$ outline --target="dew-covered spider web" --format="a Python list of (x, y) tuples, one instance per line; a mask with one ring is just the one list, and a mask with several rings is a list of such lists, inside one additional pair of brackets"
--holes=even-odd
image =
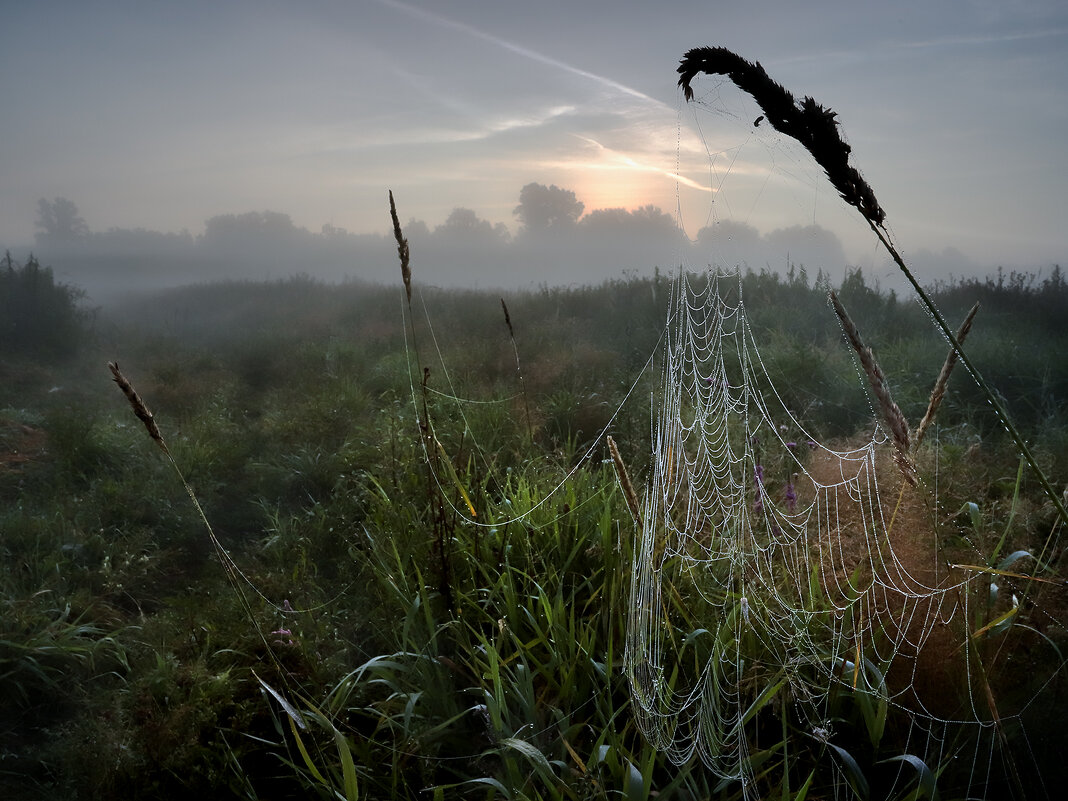
[[(1045, 787), (1026, 723), (1052, 700), (1064, 663), (1056, 643), (1063, 635), (1058, 602), (1041, 600), (1065, 582), (1043, 571), (1031, 552), (983, 552), (970, 543), (950, 553), (942, 546), (939, 526), (956, 510), (940, 509), (936, 490), (938, 442), (928, 446), (926, 479), (915, 485), (894, 460), (891, 433), (873, 401), (869, 422), (851, 437), (824, 442), (785, 398), (761, 356), (761, 335), (748, 310), (737, 262), (679, 270), (672, 284), (652, 426), (652, 467), (641, 507), (632, 576), (625, 663), (636, 719), (643, 734), (677, 764), (699, 758), (728, 785), (740, 781), (744, 797), (760, 797), (761, 787), (805, 786), (809, 763), (827, 764), (843, 797), (930, 796), (951, 781), (964, 797), (1046, 796), (1056, 789)], [(753, 135), (753, 109), (722, 111), (722, 99), (732, 89), (719, 82), (699, 114), (710, 162), (725, 166), (709, 172), (716, 199), (709, 220), (720, 218), (739, 153), (710, 146), (711, 128), (726, 118), (747, 128), (741, 148), (752, 143), (772, 157), (771, 180), (783, 180), (781, 165), (820, 181), (819, 171), (773, 135)], [(768, 781), (769, 773), (797, 769), (790, 781)]]

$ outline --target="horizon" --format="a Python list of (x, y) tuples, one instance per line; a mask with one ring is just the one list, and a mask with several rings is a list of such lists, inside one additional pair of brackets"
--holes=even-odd
[(36, 249), (37, 200), (72, 199), (91, 231), (201, 232), (213, 217), (278, 211), (312, 234), (329, 225), (358, 235), (388, 233), (387, 190), (396, 193), (402, 220), (418, 220), (434, 231), (458, 208), (516, 237), (518, 188), (532, 183), (572, 190), (586, 211), (657, 206), (692, 240), (708, 225), (749, 225), (762, 237), (793, 227), (818, 226), (838, 238), (848, 262), (888, 278), (883, 259), (820, 172), (793, 144), (755, 122), (754, 106), (728, 80), (701, 76), (695, 83), (699, 103), (686, 105), (676, 84), (678, 60), (692, 47), (721, 44), (756, 62), (799, 98), (808, 95), (836, 111), (856, 165), (875, 189), (902, 250), (923, 262), (930, 277), (1008, 269), (1040, 270), (1064, 261), (1068, 238), (1058, 214), (1068, 135), (1068, 89), (1059, 78), (1068, 66), (1068, 9), (1048, 1), (1013, 10), (978, 1), (842, 12), (841, 3), (771, 4), (772, 14), (741, 6), (717, 10), (714, 22), (704, 5), (689, 1), (667, 10), (637, 4), (488, 7), (465, 0), (427, 7), (395, 0), (370, 0), (353, 5), (321, 2), (296, 9), (246, 2), (218, 6), (194, 1), (177, 10), (119, 3), (100, 9), (69, 2), (11, 8), (0, 36), (0, 87), (18, 112), (7, 123), (0, 190), (0, 248)]

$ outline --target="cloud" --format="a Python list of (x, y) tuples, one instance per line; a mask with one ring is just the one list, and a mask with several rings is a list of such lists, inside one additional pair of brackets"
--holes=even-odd
[(17, 4), (0, 31), (0, 90), (18, 110), (5, 126), (0, 201), (0, 238), (12, 247), (31, 242), (37, 197), (74, 197), (94, 225), (194, 231), (213, 213), (280, 208), (314, 231), (325, 219), (351, 230), (383, 232), (389, 220), (382, 203), (386, 188), (403, 190), (403, 213), (438, 224), (458, 205), (513, 227), (516, 188), (532, 181), (573, 188), (590, 208), (657, 204), (698, 225), (736, 219), (769, 230), (814, 222), (834, 230), (852, 253), (872, 251), (829, 217), (837, 199), (824, 177), (753, 120), (759, 114), (729, 80), (701, 79), (705, 105), (680, 103), (673, 68), (688, 46), (722, 43), (765, 63), (771, 75), (799, 95), (809, 92), (838, 111), (862, 169), (907, 246), (939, 252), (949, 243), (972, 256), (1024, 264), (1064, 261), (1065, 229), (1058, 217), (1065, 152), (1064, 42), (1068, 21), (1064, 3), (976, 0), (965, 17), (938, 3), (872, 6), (834, 18), (782, 3), (773, 26), (763, 25), (745, 4), (717, 9), (715, 27), (692, 39), (709, 8), (693, 0), (671, 8), (595, 0), (577, 13), (572, 3), (507, 4), (465, 0), (441, 5), (402, 0), (293, 6), (239, 2), (90, 11), (72, 0)]
[(393, 0), (376, 0), (381, 4), (401, 11), (412, 16), (440, 27), (447, 28), (484, 41), (535, 62), (587, 79), (605, 89), (659, 106), (664, 106), (661, 102), (637, 90), (618, 82), (551, 57), (532, 49), (493, 35), (468, 24), (457, 21), (430, 11)]
[[(618, 170), (624, 172), (631, 171), (658, 175), (697, 190), (711, 192), (716, 190), (656, 164), (642, 161), (643, 155), (633, 154), (611, 149), (602, 144), (593, 137), (575, 133), (574, 137), (592, 146), (599, 157), (592, 160), (579, 159), (566, 163), (566, 166), (597, 170)], [(562, 162), (555, 166), (563, 166)]]
[(918, 40), (897, 42), (895, 46), (906, 49), (942, 49), (950, 47), (969, 47), (1029, 41), (1052, 38), (1062, 38), (1068, 36), (1068, 27), (1057, 27), (1038, 30), (986, 33), (963, 35), (949, 35)]

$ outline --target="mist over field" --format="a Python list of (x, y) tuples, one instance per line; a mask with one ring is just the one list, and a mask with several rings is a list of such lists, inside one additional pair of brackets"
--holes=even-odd
[[(379, 240), (390, 283), (330, 285), (313, 279), (223, 281), (145, 294), (88, 312), (47, 267), (6, 257), (0, 267), (0, 586), (8, 612), (0, 620), (1, 797), (133, 799), (346, 797), (334, 788), (358, 785), (360, 799), (426, 798), (437, 788), (500, 786), (502, 797), (648, 797), (750, 801), (744, 782), (726, 782), (698, 759), (675, 765), (666, 749), (641, 735), (626, 666), (639, 536), (603, 438), (609, 433), (637, 487), (648, 487), (665, 452), (649, 428), (670, 394), (659, 386), (681, 303), (701, 297), (703, 278), (631, 277), (588, 287), (498, 292), (431, 288), (413, 265), (413, 302), (407, 306), (396, 255)], [(1029, 770), (1017, 784), (1064, 783), (1060, 738), (1067, 608), (1063, 593), (1012, 606), (1057, 522), (973, 380), (955, 374), (916, 461), (924, 485), (937, 491), (929, 526), (915, 505), (892, 543), (939, 543), (953, 563), (997, 564), (998, 582), (970, 582), (964, 603), (982, 611), (993, 692), (1013, 718), (1009, 747)], [(731, 291), (744, 299), (764, 378), (753, 384), (753, 442), (762, 460), (737, 465), (740, 513), (792, 514), (802, 471), (825, 466), (814, 444), (871, 440), (876, 406), (826, 297), (833, 286), (878, 358), (900, 415), (913, 423), (923, 418), (947, 348), (918, 305), (870, 287), (860, 270), (822, 281), (796, 268), (787, 275), (749, 270)], [(1068, 476), (1067, 283), (1058, 269), (1043, 278), (1015, 273), (939, 287), (934, 297), (949, 319), (959, 321), (976, 300), (983, 306), (966, 346), (1058, 485)], [(915, 725), (962, 726), (948, 758), (943, 732), (917, 754), (914, 711), (884, 690), (844, 681), (820, 719), (834, 720), (837, 753), (847, 752), (873, 788), (912, 780), (885, 767), (905, 758), (946, 797), (980, 797), (970, 766), (988, 758), (968, 670), (955, 661), (944, 671), (906, 654), (897, 676), (925, 683), (945, 710)], [(769, 671), (765, 639), (743, 630), (730, 649), (747, 648), (741, 709), (757, 709), (744, 736), (772, 736), (777, 756), (759, 778), (761, 798), (793, 798), (801, 775), (824, 797), (844, 797), (841, 764), (816, 736), (781, 670)], [(667, 624), (677, 638), (750, 615), (759, 632), (779, 585), (751, 582), (735, 613), (722, 607), (735, 593), (676, 595), (687, 619)], [(835, 617), (817, 592), (812, 630), (789, 626), (787, 670), (796, 671), (799, 638), (821, 666), (841, 657), (843, 644), (814, 626)], [(1010, 776), (994, 771), (979, 789), (990, 799), (1009, 797)], [(692, 349), (737, 374), (742, 353)], [(807, 571), (777, 559), (787, 593)], [(878, 474), (892, 507), (896, 468)], [(797, 414), (759, 415), (758, 398)], [(113, 385), (121, 374), (141, 395), (132, 401)], [(1028, 622), (995, 632), (1007, 613)], [(687, 306), (699, 327), (708, 306)], [(855, 545), (845, 524), (839, 551)], [(876, 703), (886, 704), (878, 719), (863, 716)], [(715, 563), (687, 572), (710, 577)], [(293, 760), (304, 747), (317, 763)], [(480, 712), (493, 703), (500, 722)]]
[(7, 101), (0, 162), (0, 799), (574, 799), (1054, 799), (1068, 782), (1062, 725), (1068, 684), (1068, 312), (1063, 186), (1068, 169), (1068, 3), (900, 0), (897, 4), (644, 2), (263, 2), (95, 3), (6, 3), (0, 26), (0, 95)]
[[(691, 239), (681, 232), (672, 215), (657, 207), (588, 209), (572, 190), (532, 182), (519, 191), (512, 228), (483, 219), (472, 209), (457, 207), (438, 226), (410, 218), (402, 224), (423, 284), (447, 288), (528, 289), (549, 286), (597, 285), (605, 280), (711, 265), (787, 274), (791, 266), (838, 280), (858, 262), (848, 256), (837, 234), (818, 224), (794, 225), (766, 231), (732, 220), (711, 221)], [(314, 231), (296, 224), (289, 214), (277, 211), (256, 211), (212, 216), (199, 233), (123, 228), (95, 231), (70, 198), (40, 199), (34, 246), (0, 244), (22, 262), (32, 253), (40, 263), (53, 269), (57, 279), (86, 291), (90, 303), (106, 303), (125, 294), (224, 280), (272, 280), (301, 275), (329, 283), (349, 281), (387, 283), (396, 280), (395, 243), (392, 232), (354, 233), (327, 223)], [(978, 274), (981, 268), (960, 252), (946, 249), (941, 255), (923, 251), (913, 254), (920, 274), (928, 282)], [(388, 224), (388, 201), (384, 196), (382, 219)], [(398, 211), (404, 220), (403, 196)], [(998, 265), (983, 265), (986, 274)]]
[[(8, 5), (0, 32), (0, 91), (9, 108), (0, 160), (0, 249), (24, 262), (30, 252), (96, 301), (126, 290), (224, 278), (272, 278), (304, 272), (326, 280), (390, 280), (387, 191), (392, 190), (425, 281), (446, 285), (513, 287), (590, 282), (686, 261), (784, 270), (789, 262), (842, 277), (844, 264), (860, 266), (877, 279), (891, 275), (868, 230), (841, 220), (842, 203), (805, 151), (782, 141), (747, 95), (711, 77), (701, 81), (695, 103), (682, 106), (675, 68), (688, 48), (720, 44), (762, 64), (785, 88), (834, 109), (856, 165), (875, 190), (903, 251), (923, 281), (990, 274), (997, 268), (1047, 272), (1067, 251), (1060, 201), (1065, 167), (1065, 4), (919, 3), (871, 6), (843, 18), (835, 3), (775, 4), (775, 25), (746, 5), (710, 10), (707, 3), (589, 3), (584, 15), (558, 0), (531, 7), (464, 2), (416, 4), (393, 0), (286, 8), (247, 2), (99, 7), (61, 0)], [(540, 237), (513, 213), (530, 182), (571, 191), (584, 206), (573, 237), (560, 227)], [(65, 232), (38, 225), (38, 199), (73, 201), (85, 225)], [(664, 224), (667, 214), (690, 242)]]

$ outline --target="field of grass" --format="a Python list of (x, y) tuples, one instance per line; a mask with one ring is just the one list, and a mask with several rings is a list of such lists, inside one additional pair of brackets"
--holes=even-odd
[[(611, 432), (640, 490), (650, 468), (649, 409), (658, 371), (647, 368), (664, 326), (669, 281), (662, 276), (506, 296), (512, 338), (498, 294), (423, 290), (412, 301), (428, 313), (407, 328), (403, 288), (356, 285), (325, 286), (308, 279), (188, 287), (102, 311), (57, 356), (10, 349), (0, 355), (0, 788), (9, 798), (184, 798), (193, 793), (251, 798), (703, 798), (741, 798), (741, 787), (713, 777), (697, 760), (678, 768), (644, 741), (636, 727), (622, 665), (634, 529), (601, 434)], [(1058, 273), (1044, 281), (1018, 274), (933, 288), (948, 319), (959, 321), (976, 299), (984, 303), (967, 349), (1014, 415), (1047, 475), (1061, 487), (1068, 476), (1067, 288)], [(1018, 477), (1018, 457), (972, 381), (956, 375), (921, 459), (922, 479), (938, 486), (937, 531), (946, 539), (1003, 539), (1003, 551), (1040, 548), (1059, 521), (1029, 472)], [(743, 287), (769, 373), (791, 407), (823, 439), (847, 438), (873, 425), (866, 392), (820, 284), (793, 274), (748, 274)], [(879, 798), (879, 773), (904, 754), (893, 715), (873, 728), (871, 698), (859, 693), (836, 700), (837, 734), (831, 745), (808, 738), (784, 707), (759, 717), (758, 781), (764, 798), (822, 798), (864, 789)], [(836, 288), (878, 355), (904, 416), (918, 422), (947, 348), (918, 306), (870, 288), (858, 271)], [(1065, 682), (1060, 664), (1031, 665), (1020, 684), (1033, 687), (1052, 675), (1031, 722), (1032, 771), (1016, 782), (1054, 795), (1067, 770), (1048, 739)], [(205, 511), (210, 533), (173, 467), (131, 413), (105, 366), (115, 360), (153, 411), (171, 455)], [(901, 796), (929, 794), (936, 774), (944, 799), (965, 781), (949, 758), (906, 786)], [(1046, 557), (1052, 574), (1064, 575), (1060, 549)], [(451, 396), (480, 400), (458, 412)], [(1064, 600), (1051, 592), (1045, 601), (1062, 613)], [(1051, 626), (1047, 636), (1060, 646), (1066, 633)], [(842, 771), (844, 748), (857, 768)]]

